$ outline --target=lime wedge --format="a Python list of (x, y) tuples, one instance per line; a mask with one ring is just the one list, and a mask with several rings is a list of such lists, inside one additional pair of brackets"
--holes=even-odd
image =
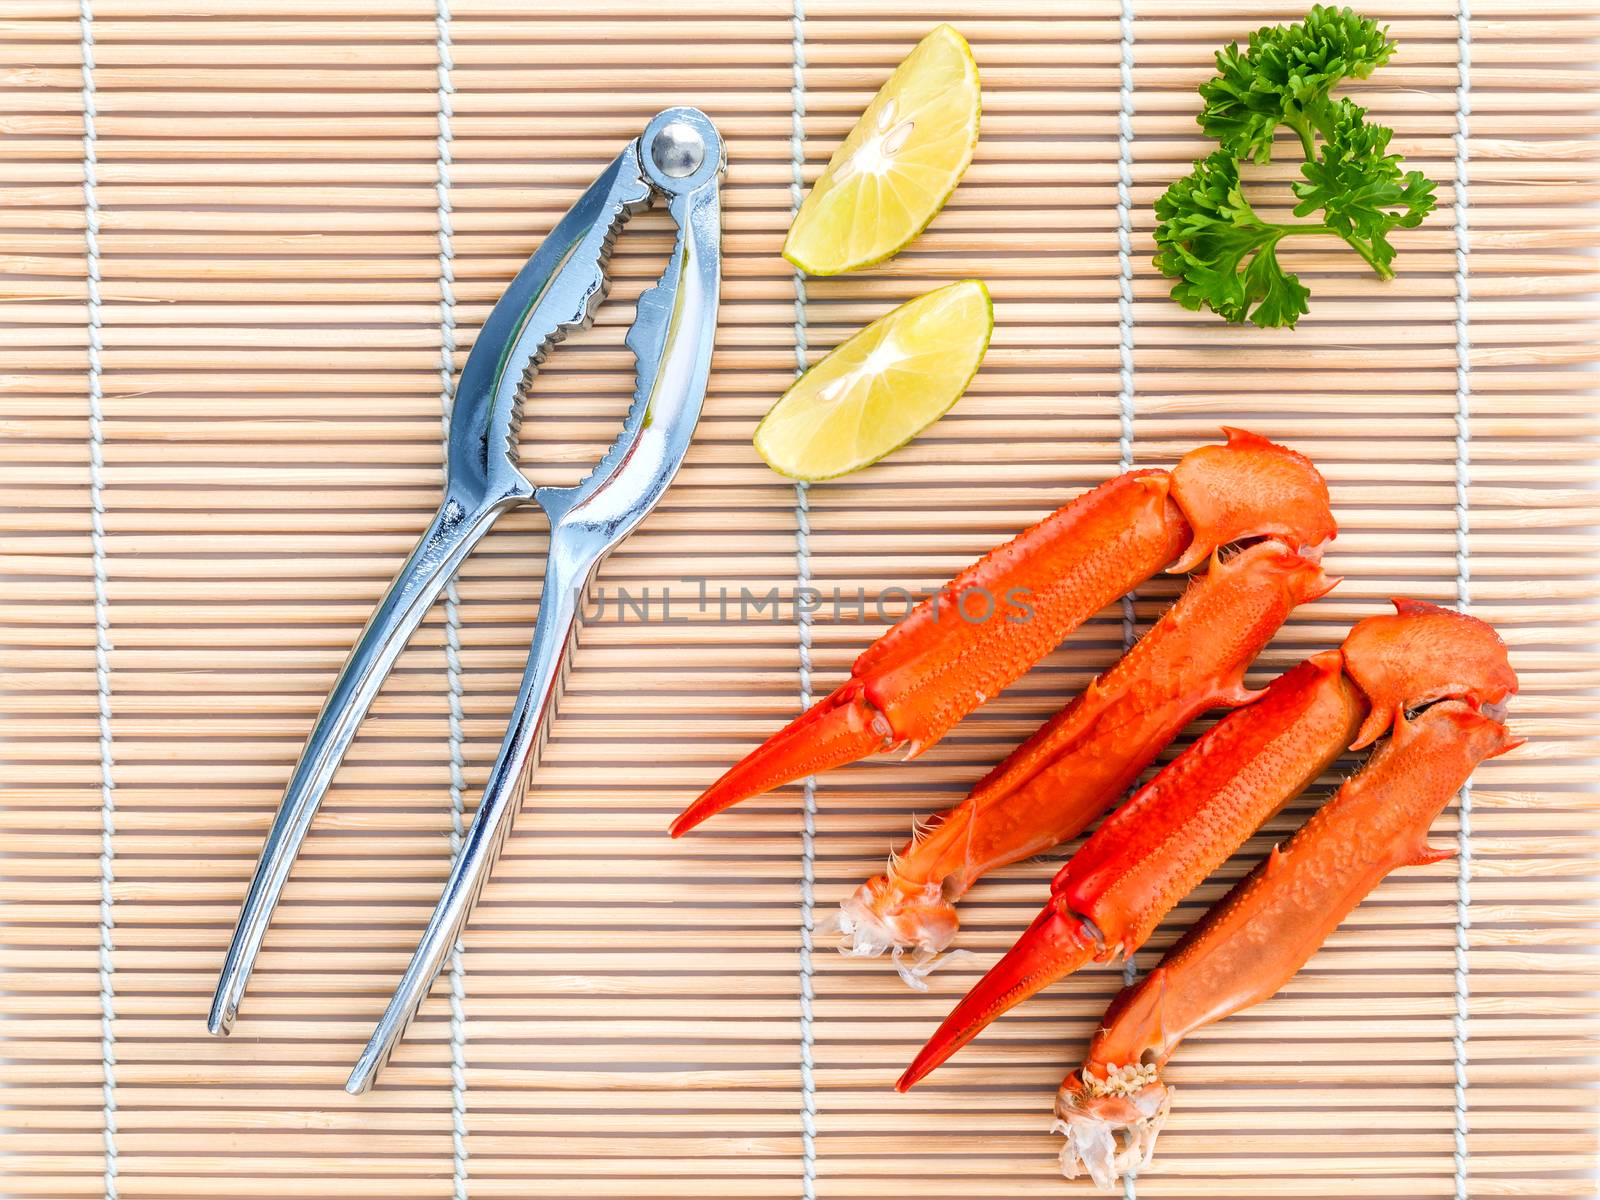
[(807, 195), (788, 233), (782, 254), (795, 266), (812, 275), (832, 275), (866, 267), (894, 255), (916, 237), (941, 209), (971, 162), (978, 135), (981, 104), (978, 70), (966, 40), (948, 24), (930, 32), (889, 77)]
[(993, 329), (993, 307), (985, 284), (969, 279), (933, 291), (904, 304), (849, 338), (798, 378), (757, 427), (753, 441), (760, 456), (778, 473), (814, 482), (843, 475), (873, 463), (916, 436), (944, 414), (964, 392), (984, 358)]

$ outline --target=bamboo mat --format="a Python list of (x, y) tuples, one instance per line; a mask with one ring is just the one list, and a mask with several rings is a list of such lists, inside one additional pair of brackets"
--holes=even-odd
[[(962, 943), (978, 953), (914, 996), (879, 962), (845, 961), (811, 930), (908, 830), (912, 815), (942, 808), (1123, 646), (1115, 609), (916, 763), (859, 765), (818, 780), (809, 828), (799, 788), (747, 804), (677, 844), (663, 836), (670, 815), (801, 703), (803, 642), (790, 599), (803, 581), (827, 598), (809, 627), (809, 690), (826, 691), (883, 623), (872, 606), (887, 588), (924, 590), (1076, 492), (1132, 461), (1161, 466), (1232, 419), (1309, 452), (1331, 480), (1342, 530), (1329, 564), (1345, 583), (1292, 621), (1258, 664), (1263, 681), (1400, 593), (1471, 605), (1505, 634), (1524, 684), (1512, 725), (1530, 744), (1478, 771), (1463, 859), (1391, 878), (1277, 999), (1191, 1038), (1170, 1068), (1178, 1099), (1155, 1164), (1128, 1193), (1150, 1197), (1583, 1196), (1596, 1151), (1596, 622), (1600, 607), (1594, 360), (1600, 23), (1588, 1), (1372, 4), (1401, 41), (1400, 55), (1357, 93), (1440, 190), (1440, 211), (1400, 241), (1399, 279), (1380, 286), (1349, 253), (1295, 252), (1314, 294), (1298, 332), (1239, 331), (1173, 306), (1149, 264), (1152, 200), (1203, 148), (1192, 119), (1213, 48), (1304, 8), (1282, 3), (1078, 2), (806, 0), (803, 19), (780, 0), (591, 0), (261, 0), (93, 0), (90, 138), (85, 137), (84, 25), (74, 0), (0, 0), (4, 428), (0, 797), (0, 1193), (8, 1197), (1005, 1197), (1088, 1193), (1057, 1176), (1048, 1108), (1121, 973), (1087, 970), (1009, 1017), (908, 1098), (889, 1085), (937, 1020), (1037, 908), (1053, 860), (1001, 872), (964, 903)], [(681, 101), (705, 107), (727, 137), (725, 303), (706, 412), (685, 469), (658, 512), (608, 563), (544, 765), (464, 946), (374, 1094), (353, 1100), (340, 1087), (436, 897), (448, 859), (454, 762), (469, 811), (492, 759), (531, 634), (545, 540), (533, 516), (505, 520), (401, 660), (330, 793), (286, 894), (232, 1039), (208, 1039), (204, 1011), (255, 854), (312, 717), (369, 610), (435, 505), (440, 474), (441, 352), (458, 367), (490, 302), (562, 210), (654, 110)], [(910, 252), (864, 275), (797, 285), (779, 255), (796, 149), (810, 180), (893, 63), (942, 17), (972, 40), (984, 80), (984, 139), (955, 199)], [(937, 428), (878, 468), (803, 495), (759, 464), (747, 439), (794, 369), (797, 324), (813, 356), (905, 297), (966, 275), (987, 279), (997, 303), (995, 344), (971, 392)], [(622, 331), (667, 247), (665, 218), (648, 217), (624, 235), (598, 327), (557, 352), (523, 424), (530, 473), (568, 479), (609, 439), (632, 384)], [(1325, 792), (1283, 815), (1172, 916), (1143, 966)], [(616, 589), (672, 596), (672, 624), (615, 607)], [(1161, 579), (1139, 593), (1136, 624), (1147, 628), (1177, 585)], [(736, 620), (740, 589), (784, 603)], [(1435, 839), (1459, 838), (1454, 807)]]

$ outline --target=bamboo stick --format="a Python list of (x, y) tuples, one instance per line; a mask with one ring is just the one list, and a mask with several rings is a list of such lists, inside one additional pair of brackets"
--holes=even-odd
[[(299, 862), (234, 1040), (208, 1041), (199, 1022), (254, 854), (307, 728), (362, 619), (437, 501), (439, 474), (436, 25), (432, 0), (271, 0), (245, 14), (206, 0), (95, 0), (105, 510), (116, 822), (112, 972), (121, 1196), (438, 1196), (452, 1193), (450, 1009), (441, 986), (375, 1094), (352, 1102), (337, 1089), (436, 895), (448, 858), (450, 752), (443, 610), (431, 613), (354, 745)], [(502, 283), (646, 110), (690, 98), (710, 109), (730, 141), (724, 305), (706, 417), (678, 487), (600, 580), (691, 606), (685, 626), (602, 615), (590, 624), (527, 811), (466, 938), (464, 1091), (471, 1195), (766, 1197), (800, 1192), (799, 791), (753, 801), (682, 844), (661, 837), (666, 819), (734, 757), (798, 710), (793, 489), (754, 460), (747, 439), (793, 369), (794, 281), (778, 254), (790, 204), (790, 7), (765, 0), (687, 0), (665, 24), (633, 4), (453, 0), (452, 215), (459, 366)], [(1589, 4), (1474, 3), (1469, 161), (1471, 430), (1467, 545), (1474, 607), (1505, 633), (1523, 680), (1512, 723), (1532, 743), (1476, 778), (1467, 1067), (1472, 1195), (1586, 1196), (1597, 1131), (1592, 1102), (1597, 569), (1593, 393), (1595, 72), (1580, 50), (1600, 28)], [(9, 0), (0, 12), (0, 230), (0, 632), (0, 1059), (0, 1192), (45, 1196), (104, 1195), (99, 955), (100, 756), (89, 503), (79, 21), (76, 0)], [(979, 0), (949, 13), (973, 41), (985, 80), (984, 138), (971, 174), (916, 247), (872, 273), (807, 284), (811, 357), (893, 305), (946, 279), (982, 274), (997, 296), (997, 337), (983, 373), (945, 422), (870, 473), (810, 490), (810, 581), (861, 596), (867, 611), (815, 616), (812, 689), (830, 687), (887, 620), (870, 607), (896, 587), (932, 588), (984, 550), (1116, 470), (1118, 10), (1109, 2), (1049, 14), (1022, 0)], [(1456, 599), (1456, 5), (1437, 0), (1395, 6), (1400, 56), (1352, 94), (1398, 130), (1394, 146), (1439, 183), (1440, 211), (1400, 239), (1399, 279), (1381, 286), (1346, 252), (1294, 253), (1314, 292), (1313, 312), (1293, 335), (1234, 329), (1174, 306), (1150, 264), (1153, 200), (1205, 147), (1192, 120), (1214, 48), (1295, 6), (1138, 0), (1131, 176), (1134, 460), (1165, 466), (1228, 419), (1292, 442), (1326, 468), (1342, 528), (1327, 563), (1347, 581), (1290, 623), (1250, 676), (1257, 685), (1402, 593)], [(1142, 1196), (1453, 1196), (1455, 868), (1397, 873), (1275, 1000), (1196, 1036), (1171, 1067), (1181, 1097)], [(845, 960), (818, 934), (812, 976), (819, 1197), (879, 1196), (913, 1179), (926, 1196), (1063, 1195), (1046, 1126), (1050, 1097), (1121, 975), (1088, 970), (1019, 1010), (908, 1098), (886, 1090), (920, 1039), (1035, 911), (1063, 851), (983, 881), (962, 918), (973, 951), (911, 996), (881, 962)], [(818, 781), (814, 915), (830, 911), (906, 833), (909, 814), (945, 806), (1121, 649), (1115, 608), (915, 763), (866, 763)], [(667, 250), (663, 221), (640, 219), (619, 245), (616, 288), (594, 331), (554, 357), (524, 431), (528, 470), (562, 479), (606, 443), (632, 383), (621, 332)], [(522, 667), (546, 541), (540, 519), (516, 515), (469, 565), (460, 586), (466, 804), (482, 784)], [(925, 4), (808, 3), (804, 175), (813, 179), (884, 74), (929, 23)], [(1181, 905), (1139, 958), (1148, 962), (1338, 781), (1333, 771)], [(782, 597), (778, 623), (725, 624), (683, 576)], [(1278, 214), (1297, 160), (1289, 145), (1260, 177), (1262, 212)], [(1141, 588), (1134, 618), (1147, 629), (1179, 587), (1165, 578)]]

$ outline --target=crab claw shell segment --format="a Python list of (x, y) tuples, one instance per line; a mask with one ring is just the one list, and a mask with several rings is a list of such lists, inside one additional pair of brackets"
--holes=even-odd
[(1257, 696), (1243, 686), (1243, 673), (1297, 605), (1321, 596), (1332, 586), (1315, 559), (1268, 540), (1215, 563), (1125, 656), (1039, 729), (979, 783), (962, 803), (944, 814), (890, 862), (888, 873), (865, 883), (851, 900), (867, 910), (895, 904), (898, 919), (877, 924), (907, 938), (906, 948), (942, 949), (953, 931), (942, 906), (931, 929), (917, 925), (918, 910), (900, 908), (905, 897), (923, 897), (936, 884), (943, 902), (955, 902), (986, 872), (1046, 850), (1077, 835), (1110, 806), (1193, 717), (1214, 706), (1245, 704)]
[(1170, 476), (1162, 471), (1136, 471), (1121, 475), (1081, 495), (975, 563), (934, 596), (926, 600), (857, 657), (849, 681), (732, 767), (670, 825), (674, 838), (741, 800), (888, 748), (906, 744), (915, 754), (932, 745), (963, 717), (1016, 680), (1094, 614), (1161, 570), (1190, 544), (1190, 527), (1168, 495)]
[(1082, 495), (985, 556), (912, 612), (857, 658), (851, 674), (862, 681), (869, 699), (885, 714), (896, 735), (919, 753), (936, 742), (966, 715), (1018, 679), (1090, 617), (1161, 570), (1189, 544), (1190, 530), (1178, 507), (1169, 498), (1170, 477), (1162, 471), (1132, 471), (1116, 477)]
[(1119, 1178), (1146, 1168), (1152, 1159), (1156, 1142), (1169, 1114), (1172, 1094), (1154, 1067), (1135, 1064), (1125, 1066), (1107, 1065), (1103, 1078), (1086, 1070), (1069, 1074), (1058, 1092), (1052, 1129), (1067, 1138), (1058, 1156), (1063, 1176), (1074, 1180), (1085, 1170), (1099, 1188), (1112, 1189)]
[(858, 760), (893, 744), (894, 738), (885, 716), (866, 699), (861, 682), (852, 679), (808, 710), (765, 743), (759, 751), (740, 761), (672, 822), (668, 832), (675, 839), (714, 814), (749, 796), (759, 794), (798, 778)]
[(1145, 943), (1168, 912), (1216, 869), (1263, 824), (1320, 777), (1345, 750), (1368, 709), (1360, 691), (1345, 677), (1341, 652), (1330, 650), (1315, 654), (1273, 681), (1255, 704), (1228, 714), (1110, 815), (1057, 875), (1051, 890), (1076, 911), (1083, 913), (1126, 954)]
[(1052, 902), (1039, 914), (1018, 941), (953, 1010), (896, 1083), (896, 1090), (904, 1093), (969, 1042), (996, 1017), (1095, 958), (1109, 958), (1094, 927), (1063, 904)]
[(1405, 712), (1445, 698), (1464, 700), (1477, 710), (1502, 705), (1518, 688), (1518, 679), (1510, 664), (1504, 643), (1490, 625), (1466, 613), (1417, 600), (1394, 598), (1396, 613), (1367, 618), (1356, 625), (1343, 643), (1347, 672), (1366, 694), (1372, 707), (1351, 748), (1361, 749), (1384, 735)]
[(1343, 674), (1339, 650), (1316, 654), (1274, 681), (1256, 703), (1229, 714), (1108, 817), (1056, 876), (1044, 911), (941, 1025), (897, 1085), (904, 1090), (938, 1067), (1002, 1013), (1095, 958), (1107, 962), (1119, 951), (1130, 954), (1146, 941), (1166, 914), (1266, 821), (1324, 772), (1344, 750), (1367, 710), (1358, 689)]
[(1170, 570), (1178, 573), (1193, 569), (1224, 545), (1246, 538), (1274, 537), (1295, 549), (1315, 548), (1334, 538), (1337, 531), (1324, 478), (1308, 457), (1240, 428), (1224, 427), (1228, 443), (1197, 448), (1182, 457), (1171, 473), (1171, 496), (1193, 529), (1193, 541)]
[[(1159, 1073), (1184, 1038), (1196, 1030), (1271, 997), (1311, 958), (1327, 937), (1392, 869), (1439, 859), (1443, 853), (1426, 845), (1428, 827), (1480, 762), (1520, 745), (1500, 724), (1465, 702), (1450, 700), (1433, 705), (1413, 719), (1399, 718), (1392, 736), (1357, 774), (1281, 848), (1276, 850), (1189, 930), (1145, 979), (1116, 996), (1091, 1043), (1083, 1069), (1068, 1078), (1057, 1108), (1084, 1109), (1107, 1125), (1106, 1135), (1145, 1136), (1149, 1128), (1080, 1098), (1085, 1088), (1092, 1094), (1118, 1064), (1135, 1063), (1150, 1079), (1138, 1087), (1160, 1086)], [(1095, 1134), (1069, 1134), (1077, 1163), (1106, 1170), (1107, 1187), (1124, 1168), (1104, 1154), (1105, 1141)]]

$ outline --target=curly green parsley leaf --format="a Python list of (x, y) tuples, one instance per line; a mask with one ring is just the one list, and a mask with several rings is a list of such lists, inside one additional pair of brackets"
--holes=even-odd
[(1243, 195), (1238, 161), (1223, 150), (1197, 162), (1193, 173), (1175, 182), (1156, 203), (1158, 253), (1154, 263), (1164, 274), (1178, 281), (1171, 291), (1172, 299), (1193, 312), (1207, 306), (1230, 323), (1250, 320), (1262, 327), (1293, 326), (1307, 309), (1308, 290), (1277, 261), (1276, 246), (1292, 228), (1261, 221)]
[(1393, 130), (1364, 122), (1365, 110), (1347, 99), (1342, 101), (1327, 141), (1321, 144), (1317, 160), (1302, 164), (1303, 181), (1292, 185), (1299, 202), (1293, 212), (1301, 217), (1321, 209), (1326, 227), (1355, 248), (1383, 279), (1390, 279), (1395, 251), (1387, 236), (1395, 228), (1415, 228), (1434, 207), (1434, 184), (1417, 171), (1401, 173), (1400, 156), (1387, 153)]
[(1317, 5), (1298, 25), (1263, 27), (1250, 35), (1246, 51), (1234, 43), (1215, 54), (1219, 74), (1199, 87), (1204, 104), (1197, 120), (1202, 129), (1234, 157), (1264, 163), (1270, 161), (1275, 131), (1282, 124), (1296, 131), (1309, 158), (1313, 131), (1323, 131), (1331, 90), (1346, 78), (1364, 79), (1391, 57), (1396, 45), (1376, 22), (1350, 11)]
[[(1395, 250), (1388, 236), (1394, 229), (1416, 227), (1434, 207), (1434, 186), (1417, 171), (1402, 172), (1400, 156), (1388, 152), (1393, 130), (1365, 122), (1366, 110), (1348, 99), (1332, 100), (1330, 93), (1344, 78), (1364, 78), (1389, 59), (1395, 47), (1381, 27), (1352, 11), (1318, 6), (1298, 25), (1258, 29), (1242, 53), (1235, 43), (1216, 55), (1220, 74), (1199, 89), (1206, 102), (1198, 122), (1222, 147), (1197, 163), (1191, 174), (1173, 183), (1156, 203), (1156, 267), (1175, 281), (1171, 297), (1190, 311), (1209, 308), (1231, 323), (1250, 321), (1260, 327), (1293, 327), (1308, 308), (1309, 291), (1278, 260), (1278, 243), (1292, 235), (1333, 235), (1352, 246), (1382, 279), (1392, 278)], [(1264, 221), (1246, 199), (1240, 176), (1242, 160), (1269, 161), (1276, 127), (1286, 125), (1298, 132), (1305, 152), (1300, 181), (1293, 183), (1297, 218), (1320, 212), (1321, 220), (1290, 223)]]

